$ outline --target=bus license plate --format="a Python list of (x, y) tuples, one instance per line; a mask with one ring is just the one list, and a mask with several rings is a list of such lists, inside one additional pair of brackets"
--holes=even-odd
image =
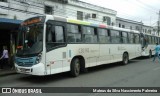
[(26, 72), (26, 69), (22, 68), (20, 68), (20, 72)]

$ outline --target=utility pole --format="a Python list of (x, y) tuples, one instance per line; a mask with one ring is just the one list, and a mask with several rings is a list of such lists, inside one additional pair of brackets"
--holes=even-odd
[(158, 19), (158, 20), (157, 24), (158, 22), (157, 26), (158, 24), (157, 28), (158, 36), (160, 35), (160, 12), (159, 10)]

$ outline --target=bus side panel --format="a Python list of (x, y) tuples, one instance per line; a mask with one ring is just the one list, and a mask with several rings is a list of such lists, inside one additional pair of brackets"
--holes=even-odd
[(121, 44), (109, 44), (111, 45), (107, 45), (111, 47), (110, 54), (111, 58), (111, 62), (115, 62), (122, 61), (122, 55), (120, 49), (121, 51)]
[(80, 56), (84, 57), (85, 61), (86, 67), (96, 66), (97, 64), (98, 59), (99, 55), (99, 44), (77, 44), (79, 45), (75, 44), (68, 44), (68, 49), (67, 50), (69, 51), (69, 55), (72, 55), (68, 57), (70, 58), (74, 58), (76, 56)]
[(50, 74), (53, 74), (63, 72), (63, 67), (69, 66), (66, 64), (67, 60), (67, 54), (66, 56), (67, 52), (66, 50), (67, 48), (66, 47), (62, 47), (62, 48), (55, 49), (46, 53), (46, 57), (47, 69), (50, 70)]
[(126, 52), (128, 53), (129, 57), (130, 60), (131, 58), (135, 57), (135, 45), (133, 44), (122, 44), (121, 53), (122, 51), (121, 55), (122, 54), (121, 58), (122, 60), (123, 53)]
[(111, 58), (110, 54), (111, 50), (110, 52), (111, 49), (110, 44), (100, 44), (100, 53), (98, 62), (97, 66), (98, 65), (109, 63), (111, 62)]
[(136, 53), (135, 51), (136, 58), (137, 57), (141, 56), (141, 44), (137, 44), (135, 45), (136, 49)]

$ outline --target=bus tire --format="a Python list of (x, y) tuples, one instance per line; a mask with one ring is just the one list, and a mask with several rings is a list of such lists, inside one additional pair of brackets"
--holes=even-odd
[(152, 58), (152, 51), (150, 49), (149, 54), (149, 58)]
[(73, 77), (77, 77), (80, 73), (80, 60), (78, 58), (74, 58), (71, 63), (71, 74)]
[(127, 65), (129, 61), (129, 57), (127, 53), (124, 53), (122, 59), (123, 57), (122, 62), (122, 64), (125, 65)]

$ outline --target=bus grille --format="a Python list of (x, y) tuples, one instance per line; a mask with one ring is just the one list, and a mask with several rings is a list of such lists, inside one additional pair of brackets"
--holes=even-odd
[(35, 65), (36, 57), (31, 57), (29, 58), (16, 58), (16, 63), (18, 66), (29, 67), (33, 67), (31, 66)]

